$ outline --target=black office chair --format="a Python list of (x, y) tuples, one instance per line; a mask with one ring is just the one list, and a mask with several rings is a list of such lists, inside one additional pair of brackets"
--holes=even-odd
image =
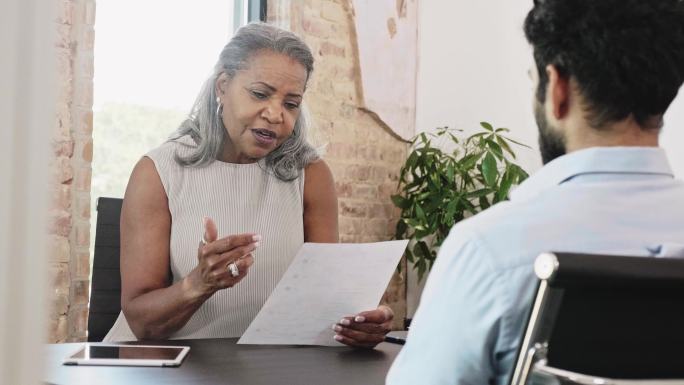
[(556, 253), (546, 253), (538, 256), (534, 268), (540, 283), (533, 301), (510, 384), (684, 384), (684, 260), (668, 258), (648, 258)]
[(90, 301), (89, 307), (88, 330), (88, 341), (94, 342), (101, 341), (114, 324), (121, 310), (120, 245), (120, 218), (122, 199), (100, 197), (97, 202), (97, 219)]

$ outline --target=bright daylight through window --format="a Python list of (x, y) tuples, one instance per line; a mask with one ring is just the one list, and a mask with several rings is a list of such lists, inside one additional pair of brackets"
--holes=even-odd
[(94, 126), (93, 131), (94, 152), (92, 166), (91, 245), (94, 245), (96, 209), (97, 197), (123, 197), (131, 170), (142, 155), (161, 144), (179, 125), (188, 112), (203, 82), (210, 74), (219, 52), (232, 35), (234, 4), (232, 0), (172, 1), (157, 0), (98, 0), (95, 30)]

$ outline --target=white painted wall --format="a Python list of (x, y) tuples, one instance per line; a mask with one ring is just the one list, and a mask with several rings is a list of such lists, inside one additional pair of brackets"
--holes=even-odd
[[(532, 111), (533, 85), (526, 71), (533, 67), (532, 50), (526, 41), (522, 29), (524, 19), (532, 4), (532, 0), (452, 0), (448, 1), (426, 0), (419, 2), (418, 50), (419, 54), (417, 83), (416, 132), (431, 131), (436, 127), (445, 125), (468, 130), (476, 129), (480, 120), (486, 120), (497, 126), (510, 128), (512, 137), (533, 147), (533, 151), (521, 149), (518, 153), (521, 165), (530, 172), (536, 171), (541, 165), (537, 149), (537, 130)], [(684, 90), (668, 111), (661, 142), (668, 152), (677, 176), (684, 176), (684, 152), (679, 149), (684, 139)], [(421, 289), (414, 274), (408, 276), (408, 315), (413, 314), (418, 303)]]
[[(448, 126), (468, 130), (477, 129), (479, 122), (485, 120), (497, 126), (511, 128), (513, 137), (531, 146), (536, 146), (536, 127), (531, 107), (533, 87), (527, 72), (533, 65), (531, 49), (525, 40), (522, 30), (522, 23), (532, 1), (526, 0), (440, 1), (430, 0), (419, 3), (419, 64), (417, 90), (416, 131), (429, 131), (438, 126)], [(521, 160), (525, 168), (533, 170), (541, 166), (537, 150), (520, 150)]]

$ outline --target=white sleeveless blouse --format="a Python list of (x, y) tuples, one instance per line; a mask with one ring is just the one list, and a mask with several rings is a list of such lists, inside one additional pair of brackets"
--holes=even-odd
[[(216, 338), (240, 337), (255, 317), (284, 273), (304, 241), (303, 224), (303, 202), (304, 172), (293, 182), (280, 181), (262, 163), (234, 164), (216, 161), (203, 168), (179, 166), (174, 159), (174, 154), (187, 155), (195, 145), (188, 135), (177, 140), (168, 142), (146, 154), (154, 163), (168, 198), (171, 216), (170, 263), (174, 283), (186, 276), (197, 264), (197, 248), (203, 233), (203, 216), (209, 216), (217, 223), (219, 238), (229, 235), (250, 232), (261, 234), (263, 238), (258, 249), (253, 253), (255, 261), (247, 276), (234, 287), (218, 291), (203, 304), (182, 328), (172, 335), (170, 339)], [(136, 339), (121, 312), (104, 341), (127, 341)]]

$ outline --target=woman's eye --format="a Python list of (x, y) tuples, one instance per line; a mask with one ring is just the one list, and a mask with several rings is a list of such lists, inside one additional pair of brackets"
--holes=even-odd
[(262, 100), (267, 98), (267, 96), (266, 94), (259, 91), (251, 91), (252, 95), (256, 98)]
[(288, 102), (290, 103), (285, 103), (286, 108), (293, 110), (299, 108), (299, 104), (295, 103), (294, 103)]

